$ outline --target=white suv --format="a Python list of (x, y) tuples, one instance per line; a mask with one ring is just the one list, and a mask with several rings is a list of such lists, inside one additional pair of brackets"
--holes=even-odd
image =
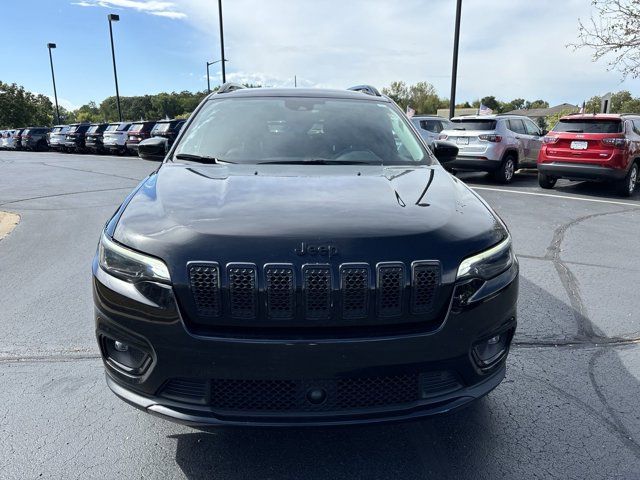
[(446, 168), (456, 170), (483, 171), (492, 173), (494, 179), (502, 183), (511, 183), (516, 169), (528, 167), (535, 168), (543, 137), (546, 131), (542, 130), (528, 117), (512, 115), (475, 115), (471, 116), (455, 117), (451, 120), (453, 125), (452, 129), (442, 131), (439, 138), (455, 143), (460, 151), (455, 161), (448, 162)]
[(118, 122), (114, 123), (111, 122), (103, 134), (103, 145), (105, 149), (111, 153), (123, 154), (127, 152), (126, 144), (127, 136), (127, 132), (131, 126), (131, 122)]

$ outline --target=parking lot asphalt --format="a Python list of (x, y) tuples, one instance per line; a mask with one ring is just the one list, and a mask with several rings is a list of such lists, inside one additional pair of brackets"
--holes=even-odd
[(169, 423), (134, 409), (116, 398), (106, 386), (93, 331), (90, 264), (102, 226), (130, 190), (158, 165), (137, 158), (0, 151), (0, 210), (20, 214), (21, 222), (0, 244), (0, 478), (190, 478), (240, 479), (539, 478), (640, 478), (640, 241), (640, 192), (627, 200), (616, 197), (608, 186), (560, 182), (552, 192), (538, 188), (535, 174), (522, 172), (510, 186), (496, 186), (481, 174), (460, 174), (501, 216), (510, 227), (521, 266), (519, 324), (504, 383), (478, 403), (457, 413), (416, 422), (363, 427), (266, 430), (254, 429), (220, 429), (203, 431)]

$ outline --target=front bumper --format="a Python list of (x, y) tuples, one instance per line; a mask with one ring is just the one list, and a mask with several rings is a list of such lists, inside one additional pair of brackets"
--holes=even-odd
[(627, 173), (625, 169), (612, 168), (586, 164), (563, 162), (552, 162), (550, 163), (538, 163), (538, 171), (549, 176), (557, 178), (563, 178), (573, 180), (608, 181), (614, 181), (624, 179)]
[[(506, 355), (516, 326), (517, 264), (504, 274), (508, 280), (499, 292), (470, 307), (450, 310), (442, 325), (433, 331), (344, 338), (295, 338), (240, 338), (229, 336), (198, 336), (187, 331), (178, 311), (170, 308), (157, 315), (153, 314), (154, 307), (144, 305), (120, 294), (116, 283), (94, 264), (94, 291), (96, 330), (101, 345), (109, 388), (122, 399), (142, 410), (181, 423), (198, 426), (214, 425), (304, 426), (373, 423), (413, 419), (455, 410), (485, 395), (504, 379)], [(103, 338), (115, 339), (148, 350), (151, 365), (138, 375), (131, 375), (114, 366), (105, 353)], [(506, 335), (507, 348), (503, 355), (488, 368), (480, 367), (472, 355), (473, 347), (478, 341), (498, 335)], [(321, 388), (327, 395), (324, 405), (309, 404), (308, 393)], [(378, 402), (374, 397), (379, 393), (392, 401)], [(396, 390), (410, 391), (416, 394), (396, 396)], [(225, 401), (214, 397), (225, 388)], [(394, 384), (390, 391), (386, 379)]]

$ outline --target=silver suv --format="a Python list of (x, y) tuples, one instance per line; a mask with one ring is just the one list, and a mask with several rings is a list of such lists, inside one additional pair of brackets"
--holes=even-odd
[(448, 130), (453, 128), (452, 123), (446, 118), (434, 115), (421, 115), (412, 117), (411, 120), (420, 134), (429, 147), (432, 145), (433, 141), (438, 140), (439, 134), (444, 130)]
[(531, 167), (535, 168), (542, 141), (542, 136), (548, 132), (540, 129), (529, 117), (512, 115), (472, 115), (474, 116), (453, 117), (452, 122), (452, 129), (442, 131), (439, 138), (455, 143), (460, 151), (455, 161), (447, 163), (447, 168), (451, 170), (489, 171), (497, 182), (504, 183), (511, 183), (516, 170), (520, 168)]

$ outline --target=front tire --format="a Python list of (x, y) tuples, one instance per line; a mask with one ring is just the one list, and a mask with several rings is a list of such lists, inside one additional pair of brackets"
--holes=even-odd
[(515, 174), (517, 161), (514, 155), (509, 154), (503, 161), (500, 166), (492, 175), (495, 181), (503, 184), (507, 184), (511, 183)]
[(557, 181), (557, 178), (551, 177), (543, 173), (539, 172), (538, 173), (538, 181), (541, 188), (546, 189), (553, 189)]
[(637, 184), (639, 172), (640, 170), (638, 164), (634, 162), (629, 171), (623, 180), (619, 181), (617, 188), (619, 195), (623, 197), (628, 197), (632, 195), (634, 191)]

